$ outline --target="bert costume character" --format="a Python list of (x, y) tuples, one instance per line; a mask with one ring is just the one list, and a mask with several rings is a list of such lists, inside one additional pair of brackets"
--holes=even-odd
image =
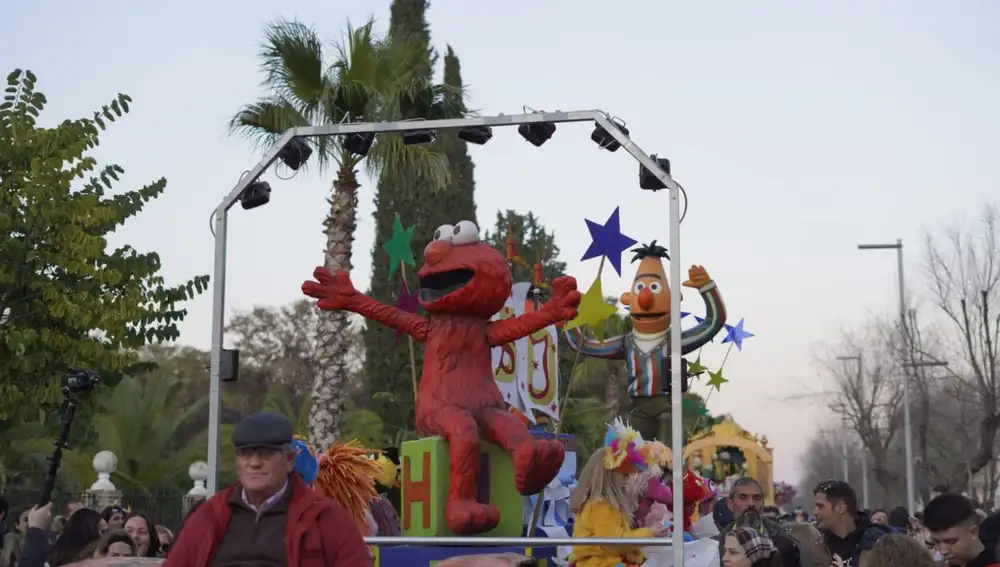
[(490, 318), (502, 308), (511, 293), (512, 275), (503, 255), (481, 239), (477, 225), (465, 220), (455, 225), (440, 226), (424, 251), (425, 262), (418, 273), (420, 279), (418, 301), (429, 317), (385, 305), (356, 291), (346, 271), (332, 274), (323, 267), (314, 271), (315, 280), (303, 283), (303, 293), (319, 300), (317, 304), (321, 310), (348, 310), (425, 342), (424, 362), (416, 399), (416, 427), (424, 435), (444, 437), (449, 451), (449, 488), (445, 511), (446, 526), (456, 534), (486, 533), (498, 525), (500, 519), (497, 507), (477, 501), (476, 481), (480, 464), (479, 449), (483, 440), (496, 444), (511, 456), (517, 490), (524, 495), (538, 494), (558, 473), (565, 453), (561, 442), (533, 438), (524, 423), (508, 411), (494, 380), (491, 356), (492, 347), (506, 344), (557, 323), (575, 318), (581, 296), (572, 277), (554, 279), (551, 298), (539, 310), (517, 317), (494, 321)]
[(371, 567), (372, 559), (354, 518), (333, 500), (311, 489), (292, 468), (296, 453), (292, 448), (294, 427), (285, 416), (269, 413), (258, 413), (247, 416), (236, 426), (232, 438), (237, 454), (238, 482), (213, 496), (188, 517), (164, 563), (164, 567), (225, 567), (243, 565), (271, 565), (311, 567), (349, 566)]
[[(670, 384), (670, 305), (671, 291), (667, 278), (663, 260), (668, 258), (666, 249), (653, 243), (635, 248), (633, 262), (639, 262), (631, 290), (621, 295), (620, 301), (628, 307), (633, 330), (626, 334), (602, 340), (586, 338), (581, 327), (569, 330), (566, 334), (569, 347), (587, 356), (625, 361), (628, 375), (628, 389), (632, 402), (628, 415), (631, 423), (645, 439), (671, 440), (670, 417), (670, 399), (665, 394)], [(725, 326), (726, 314), (724, 303), (716, 285), (702, 266), (692, 266), (683, 285), (698, 290), (705, 304), (706, 316), (697, 326), (682, 332), (682, 353), (687, 354), (696, 350), (711, 340)]]

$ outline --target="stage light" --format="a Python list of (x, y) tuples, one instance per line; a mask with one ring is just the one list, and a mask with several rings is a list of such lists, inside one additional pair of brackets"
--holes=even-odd
[[(666, 186), (655, 175), (642, 165), (640, 165), (639, 178), (639, 184), (641, 189), (654, 191), (659, 190), (666, 189)], [(671, 173), (669, 160), (665, 158), (658, 158), (655, 153), (650, 156), (668, 175)]]
[(365, 157), (373, 145), (375, 140), (375, 134), (371, 132), (366, 133), (354, 133), (346, 136), (343, 142), (343, 146), (345, 150), (354, 155), (361, 157)]
[[(590, 139), (595, 142), (600, 148), (612, 152), (614, 152), (620, 148), (621, 144), (599, 124), (596, 124)], [(612, 122), (625, 136), (629, 136), (629, 131), (619, 119), (613, 118)]]
[(434, 142), (437, 137), (437, 133), (432, 130), (417, 130), (411, 131), (403, 132), (402, 136), (404, 145), (410, 146), (428, 144)]
[(542, 146), (545, 142), (551, 138), (556, 129), (555, 123), (539, 122), (537, 123), (523, 124), (518, 127), (518, 133), (527, 141), (538, 147)]
[(469, 143), (479, 145), (483, 145), (489, 141), (493, 136), (492, 129), (488, 126), (473, 126), (459, 129), (458, 134), (458, 138)]
[(243, 209), (248, 210), (262, 206), (268, 203), (270, 199), (271, 189), (267, 182), (258, 181), (249, 185), (240, 195), (240, 202)]
[(313, 151), (307, 142), (303, 139), (299, 137), (295, 137), (279, 152), (278, 157), (285, 165), (296, 172), (309, 158)]

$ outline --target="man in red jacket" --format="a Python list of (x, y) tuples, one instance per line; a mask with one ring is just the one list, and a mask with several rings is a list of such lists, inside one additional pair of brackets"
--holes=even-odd
[(292, 469), (294, 453), (291, 449), (293, 426), (286, 417), (271, 413), (257, 413), (248, 416), (236, 426), (232, 438), (237, 454), (238, 482), (198, 507), (186, 521), (166, 559), (164, 567), (240, 567), (247, 565), (286, 567), (370, 567), (373, 560), (352, 517), (335, 502), (311, 490)]

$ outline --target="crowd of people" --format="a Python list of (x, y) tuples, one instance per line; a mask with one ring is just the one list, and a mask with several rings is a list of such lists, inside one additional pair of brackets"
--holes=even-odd
[[(724, 495), (698, 488), (711, 480), (697, 478), (691, 470), (683, 473), (685, 509), (674, 514), (671, 497), (649, 505), (651, 493), (671, 484), (672, 474), (667, 468), (669, 460), (655, 457), (663, 448), (656, 442), (644, 442), (633, 431), (611, 428), (603, 446), (589, 457), (570, 502), (576, 515), (573, 538), (655, 538), (669, 536), (673, 529), (684, 529), (685, 539), (695, 552), (689, 558), (700, 567), (856, 567), (928, 567), (941, 564), (953, 567), (999, 567), (1000, 513), (990, 516), (975, 507), (967, 496), (951, 492), (944, 486), (935, 487), (923, 511), (913, 514), (900, 506), (889, 511), (861, 509), (854, 489), (845, 481), (832, 480), (819, 483), (812, 492), (813, 508), (811, 515), (801, 508), (787, 514), (773, 506), (765, 505), (765, 489), (755, 477), (733, 479)], [(569, 560), (576, 567), (673, 566), (673, 554), (660, 554), (660, 546), (634, 547), (575, 545)], [(700, 501), (700, 492), (714, 494), (710, 500)]]
[(58, 567), (93, 558), (114, 557), (163, 557), (169, 549), (174, 538), (173, 533), (165, 526), (152, 524), (146, 515), (117, 506), (105, 507), (101, 512), (85, 507), (81, 501), (70, 501), (63, 515), (54, 515), (51, 502), (45, 505), (11, 511), (5, 501), (0, 497), (0, 531), (3, 543), (0, 553), (0, 567)]
[[(650, 448), (644, 456), (620, 437), (591, 454), (570, 500), (575, 513), (573, 538), (652, 538), (668, 536), (676, 528), (718, 551), (712, 566), (739, 567), (999, 567), (1000, 515), (988, 516), (965, 496), (938, 486), (923, 511), (911, 515), (905, 508), (861, 510), (854, 489), (846, 482), (831, 479), (814, 488), (812, 513), (799, 508), (786, 515), (774, 506), (765, 506), (765, 489), (754, 477), (735, 479), (726, 494), (704, 489), (712, 498), (695, 501), (675, 518), (662, 502), (649, 500), (650, 487), (666, 487), (670, 473)], [(233, 567), (250, 564), (307, 567), (371, 567), (373, 557), (363, 538), (367, 533), (347, 507), (310, 486), (295, 469), (296, 452), (291, 421), (277, 414), (262, 413), (250, 415), (236, 426), (232, 440), (236, 450), (238, 483), (193, 506), (176, 531), (152, 524), (144, 514), (113, 505), (99, 512), (72, 501), (63, 515), (54, 517), (51, 504), (12, 512), (0, 498), (0, 526), (7, 525), (0, 554), (0, 567), (59, 567), (87, 559), (112, 557), (163, 558), (164, 567)], [(576, 567), (655, 567), (659, 559), (647, 557), (650, 547), (576, 545), (568, 561)], [(685, 477), (696, 485), (704, 480)]]

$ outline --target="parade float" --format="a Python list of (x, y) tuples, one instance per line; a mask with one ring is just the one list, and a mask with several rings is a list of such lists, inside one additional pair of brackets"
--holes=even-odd
[[(581, 355), (625, 360), (634, 405), (647, 409), (646, 436), (670, 438), (662, 424), (670, 409), (651, 415), (648, 408), (669, 394), (665, 368), (670, 288), (663, 261), (669, 258), (665, 249), (654, 242), (633, 249), (636, 274), (620, 301), (628, 307), (633, 327), (626, 336), (602, 337), (603, 322), (618, 311), (604, 300), (600, 277), (605, 258), (620, 273), (620, 255), (636, 241), (621, 234), (618, 208), (604, 225), (588, 221), (594, 241), (585, 258), (602, 256), (602, 267), (585, 295), (579, 292), (571, 276), (544, 283), (537, 261), (530, 282), (512, 282), (510, 262), (517, 255), (508, 239), (505, 255), (483, 241), (476, 225), (466, 220), (438, 228), (423, 254), (419, 293), (410, 293), (403, 279), (395, 305), (385, 305), (355, 290), (348, 274), (318, 268), (302, 289), (325, 310), (349, 310), (427, 344), (420, 379), (413, 375), (417, 430), (425, 436), (400, 446), (400, 522), (403, 537), (443, 538), (474, 535), (490, 538), (546, 537), (554, 539), (571, 536), (570, 492), (575, 485), (577, 459), (572, 437), (562, 434), (560, 414), (571, 383), (560, 397), (558, 350), (560, 326), (565, 331), (570, 347)], [(724, 341), (742, 347), (742, 320), (737, 328), (725, 325), (726, 311), (717, 287), (704, 268), (693, 266), (684, 285), (699, 290), (707, 314), (682, 333), (686, 352), (698, 352), (697, 365), (687, 365), (687, 380), (701, 376), (701, 349), (726, 328)], [(384, 567), (431, 563), (469, 552), (464, 548), (395, 546), (375, 549), (376, 564)], [(383, 247), (400, 274), (417, 263), (409, 246), (412, 233), (397, 216), (392, 237)], [(546, 560), (568, 556), (569, 546), (516, 547), (488, 548), (491, 553), (514, 552)], [(708, 384), (718, 389), (724, 380), (719, 367)], [(685, 501), (685, 525), (690, 525), (690, 503)], [(649, 340), (658, 341), (647, 351), (640, 350)]]
[[(510, 302), (516, 288), (504, 256), (481, 241), (475, 224), (465, 221), (441, 228), (424, 253), (420, 290), (411, 296), (403, 285), (396, 306), (382, 304), (356, 291), (348, 273), (318, 269), (302, 291), (318, 299), (319, 309), (351, 311), (427, 345), (419, 383), (414, 376), (416, 427), (424, 437), (400, 447), (402, 538), (371, 538), (377, 563), (384, 567), (429, 564), (460, 555), (507, 552), (536, 557), (543, 565), (556, 556), (555, 545), (539, 545), (545, 538), (520, 538), (529, 522), (528, 536), (559, 524), (568, 534), (573, 521), (558, 503), (572, 485), (573, 441), (560, 434), (559, 406), (573, 386), (566, 376), (560, 398), (558, 377), (544, 361), (555, 357), (555, 334), (560, 325), (578, 339), (574, 369), (591, 337), (601, 340), (604, 322), (617, 308), (604, 302), (600, 278), (606, 260), (621, 274), (621, 253), (638, 242), (621, 234), (617, 209), (607, 223), (586, 222), (593, 240), (583, 259), (601, 258), (597, 278), (581, 296), (572, 277), (549, 281), (550, 296), (544, 303), (532, 298)], [(267, 203), (272, 189), (259, 178), (278, 160), (297, 172), (313, 152), (309, 137), (343, 137), (366, 140), (368, 149), (376, 137), (404, 134), (404, 143), (433, 138), (436, 130), (455, 129), (461, 139), (483, 144), (492, 139), (492, 127), (514, 126), (525, 140), (538, 147), (552, 137), (558, 123), (583, 122), (595, 125), (591, 138), (602, 151), (624, 150), (639, 162), (639, 188), (645, 191), (668, 190), (669, 200), (653, 198), (649, 206), (663, 206), (663, 223), (656, 224), (672, 242), (672, 255), (650, 243), (637, 262), (659, 262), (662, 285), (685, 280), (678, 257), (683, 189), (671, 178), (669, 160), (644, 153), (630, 138), (625, 123), (601, 110), (509, 114), (415, 122), (345, 123), (291, 128), (278, 139), (276, 145), (240, 178), (213, 213), (214, 269), (209, 437), (209, 493), (217, 490), (222, 381), (235, 379), (236, 352), (224, 348), (228, 212), (239, 202), (247, 210)], [(622, 300), (630, 311), (664, 333), (642, 349), (612, 348), (613, 354), (645, 375), (643, 396), (662, 399), (646, 408), (647, 430), (667, 431), (662, 440), (680, 452), (683, 445), (681, 394), (691, 380), (704, 376), (715, 391), (726, 381), (720, 368), (712, 372), (702, 364), (701, 351), (705, 338), (726, 329), (723, 343), (743, 344), (743, 325), (727, 326), (720, 295), (703, 267), (693, 266), (685, 283), (715, 309), (704, 314), (694, 343), (681, 324), (680, 292), (657, 297), (657, 287), (637, 273)], [(680, 530), (672, 535), (674, 565), (684, 565), (685, 552)], [(682, 506), (684, 489), (680, 473), (672, 479), (676, 506)], [(647, 340), (649, 332), (642, 331), (617, 338), (622, 343)], [(663, 540), (633, 540), (635, 545), (663, 545)], [(510, 371), (510, 353), (526, 370)], [(396, 260), (413, 266), (412, 250)], [(502, 361), (506, 374), (497, 377), (495, 361)], [(518, 399), (505, 400), (512, 387), (518, 388)], [(608, 545), (607, 540), (589, 539), (588, 545)], [(650, 311), (650, 306), (667, 308), (667, 313)], [(677, 456), (672, 469), (684, 468)], [(669, 327), (683, 331), (667, 335)]]

